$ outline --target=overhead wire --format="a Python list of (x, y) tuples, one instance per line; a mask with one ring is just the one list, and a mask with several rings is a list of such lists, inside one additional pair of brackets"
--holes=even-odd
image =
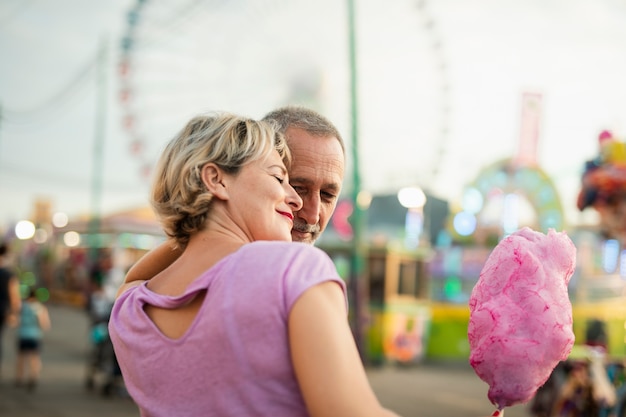
[[(128, 30), (124, 37), (124, 41), (131, 41), (129, 48), (157, 46), (168, 39), (172, 34), (174, 30), (182, 26), (185, 22), (190, 20), (192, 14), (198, 7), (202, 7), (206, 0), (193, 0), (173, 10), (168, 10), (163, 20), (155, 20), (151, 22), (150, 30), (153, 37), (142, 37), (142, 39), (137, 39), (133, 33), (137, 25), (141, 25), (141, 21), (145, 19), (146, 11), (140, 16), (142, 9), (146, 7), (146, 1), (141, 2), (129, 13), (134, 13), (132, 18), (129, 14)], [(158, 10), (153, 8), (152, 14), (159, 16)], [(138, 23), (130, 22), (131, 19), (136, 19)], [(162, 3), (155, 3), (162, 6)]]
[(12, 19), (16, 17), (21, 12), (30, 5), (36, 1), (32, 0), (29, 1), (25, 0), (21, 0), (13, 9), (3, 15), (0, 15), (0, 26), (3, 27), (8, 25)]
[(97, 57), (95, 55), (89, 59), (70, 80), (57, 92), (41, 103), (29, 109), (16, 109), (3, 105), (0, 114), (0, 121), (4, 127), (16, 128), (20, 130), (37, 128), (49, 121), (57, 115), (63, 112), (87, 91), (95, 69), (97, 61)]
[[(3, 161), (0, 173), (0, 182), (7, 182), (7, 184), (21, 184), (25, 181), (40, 184), (43, 182), (68, 189), (87, 189), (90, 184), (90, 178), (87, 176), (78, 176), (71, 173), (61, 173), (48, 169), (50, 167), (28, 167), (26, 168), (22, 165), (11, 162)], [(107, 190), (113, 190), (117, 192), (137, 193), (137, 189), (136, 185), (126, 180), (118, 180), (113, 182), (109, 181), (104, 188)], [(15, 180), (11, 179), (15, 176)]]

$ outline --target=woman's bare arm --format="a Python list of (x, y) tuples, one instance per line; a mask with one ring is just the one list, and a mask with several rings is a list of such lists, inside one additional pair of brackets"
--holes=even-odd
[(289, 317), (289, 338), (295, 372), (306, 404), (311, 416), (329, 416), (392, 417), (397, 415), (381, 406), (371, 387), (356, 346), (347, 318), (344, 295), (337, 284), (332, 281), (318, 285), (306, 291), (295, 303)]
[(45, 306), (42, 305), (42, 306), (37, 313), (37, 316), (41, 329), (45, 331), (49, 330), (51, 327), (51, 322), (48, 310)]

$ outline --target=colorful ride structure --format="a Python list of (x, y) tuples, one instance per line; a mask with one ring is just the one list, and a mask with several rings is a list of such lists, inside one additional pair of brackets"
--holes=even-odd
[(599, 137), (599, 152), (597, 157), (586, 162), (577, 203), (580, 211), (593, 207), (599, 214), (599, 224), (567, 227), (564, 220), (561, 204), (556, 190), (547, 174), (536, 165), (518, 164), (513, 160), (501, 161), (485, 168), (468, 187), (462, 210), (452, 216), (449, 228), (451, 235), (447, 242), (436, 248), (429, 269), (432, 281), (433, 294), (432, 315), (427, 356), (445, 359), (465, 359), (469, 353), (466, 330), (468, 316), (467, 299), (491, 250), (503, 236), (524, 225), (545, 232), (550, 228), (567, 231), (577, 247), (577, 267), (568, 287), (573, 308), (574, 330), (577, 345), (585, 344), (591, 326), (599, 321), (604, 324), (607, 332), (606, 348), (608, 356), (613, 359), (626, 357), (626, 239), (622, 229), (626, 223), (626, 146), (607, 132), (602, 132)]

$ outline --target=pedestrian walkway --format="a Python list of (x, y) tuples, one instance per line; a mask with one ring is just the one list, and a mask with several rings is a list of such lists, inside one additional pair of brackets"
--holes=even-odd
[[(40, 383), (34, 392), (29, 392), (12, 384), (15, 351), (13, 333), (10, 329), (5, 334), (2, 370), (3, 374), (0, 383), (0, 417), (140, 417), (132, 400), (119, 391), (108, 397), (103, 396), (99, 390), (91, 391), (86, 388), (85, 380), (89, 347), (89, 324), (86, 314), (78, 308), (49, 304), (53, 329), (45, 336), (43, 354), (43, 369)], [(487, 386), (477, 378), (470, 367), (466, 364), (446, 365), (424, 364), (416, 367), (406, 368), (390, 366), (367, 369), (372, 385), (383, 405), (405, 417), (421, 416), (428, 417), (486, 417), (494, 411), (486, 397)], [(506, 410), (505, 417), (529, 417), (526, 406), (518, 406)]]

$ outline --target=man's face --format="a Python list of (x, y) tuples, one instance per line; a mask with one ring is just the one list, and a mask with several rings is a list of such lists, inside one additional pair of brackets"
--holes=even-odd
[(294, 226), (292, 230), (292, 240), (312, 244), (325, 229), (335, 209), (341, 189), (344, 175), (344, 155), (338, 139), (334, 137), (324, 137), (314, 136), (301, 129), (290, 127), (285, 131), (288, 144), (292, 154), (292, 165), (289, 173), (290, 183), (303, 200), (302, 209), (294, 213)]

